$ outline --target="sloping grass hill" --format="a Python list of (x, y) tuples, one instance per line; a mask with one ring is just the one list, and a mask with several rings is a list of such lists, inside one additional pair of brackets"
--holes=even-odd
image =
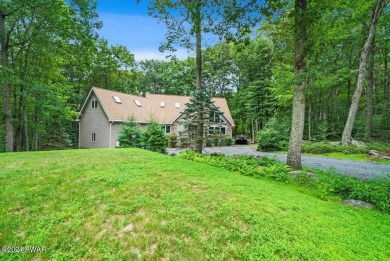
[(47, 252), (31, 253), (24, 248), (24, 253), (7, 253), (13, 248), (2, 248), (0, 260), (78, 260), (131, 260), (139, 258), (149, 260), (272, 260), (283, 259), (306, 260), (390, 260), (390, 216), (373, 210), (359, 210), (336, 203), (323, 201), (301, 192), (290, 186), (265, 180), (242, 176), (237, 173), (178, 158), (136, 149), (115, 149), (111, 150), (78, 150), (26, 153), (0, 154), (0, 246), (44, 246)]

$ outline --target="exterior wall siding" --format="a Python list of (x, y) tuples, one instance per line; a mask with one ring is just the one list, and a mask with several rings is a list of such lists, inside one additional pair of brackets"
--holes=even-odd
[[(80, 148), (107, 148), (111, 145), (109, 143), (110, 131), (110, 125), (107, 117), (104, 111), (99, 102), (98, 103), (97, 108), (92, 108), (92, 100), (97, 100), (97, 99), (93, 92), (90, 97), (85, 106), (83, 114), (80, 118), (80, 139), (79, 143)], [(96, 133), (96, 138), (95, 142), (92, 142), (92, 133)]]

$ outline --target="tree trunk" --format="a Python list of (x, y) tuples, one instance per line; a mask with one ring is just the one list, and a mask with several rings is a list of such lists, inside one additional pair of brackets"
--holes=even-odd
[(374, 59), (375, 51), (375, 36), (374, 36), (371, 50), (370, 55), (370, 59), (368, 69), (368, 77), (367, 88), (366, 92), (367, 96), (366, 118), (365, 138), (368, 140), (371, 139), (372, 135), (373, 119), (373, 100), (374, 78), (374, 69), (375, 57)]
[(308, 120), (308, 140), (311, 141), (312, 137), (312, 109), (311, 102), (309, 102)]
[(28, 122), (26, 106), (24, 103), (22, 106), (23, 124), (22, 128), (23, 146), (23, 150), (25, 151), (29, 151), (29, 147), (28, 130)]
[(32, 150), (36, 151), (38, 150), (39, 140), (39, 108), (36, 104), (34, 114), (34, 129), (32, 137), (33, 140), (32, 145)]
[(383, 52), (384, 62), (384, 79), (383, 94), (385, 106), (387, 106), (389, 99), (389, 76), (390, 78), (388, 71), (388, 62), (387, 58), (388, 56), (388, 52), (387, 48), (384, 48)]
[(353, 127), (357, 112), (359, 103), (363, 89), (363, 86), (366, 74), (367, 60), (369, 54), (371, 49), (376, 29), (377, 24), (382, 11), (385, 6), (385, 0), (378, 0), (373, 10), (372, 15), (368, 37), (362, 50), (360, 59), (358, 75), (357, 80), (357, 86), (354, 93), (347, 120), (344, 129), (342, 136), (342, 145), (348, 145), (352, 140), (352, 133)]
[[(6, 132), (5, 139), (6, 147), (5, 145), (6, 152), (13, 152), (14, 148), (14, 134), (12, 114), (11, 107), (11, 91), (9, 82), (4, 78), (2, 82), (3, 88), (3, 108)], [(4, 10), (0, 10), (0, 41), (2, 61), (3, 73), (7, 73), (6, 69), (8, 68), (8, 43), (6, 34), (5, 29), (5, 20), (6, 16)]]
[(294, 88), (292, 115), (292, 120), (289, 144), (287, 159), (287, 164), (294, 169), (301, 169), (301, 150), (304, 128), (305, 106), (306, 82), (305, 78), (306, 66), (307, 44), (307, 34), (306, 21), (305, 17), (307, 4), (307, 0), (295, 0), (295, 13), (294, 17), (295, 27), (295, 39), (294, 72), (297, 83), (295, 83)]
[[(201, 2), (199, 0), (197, 3), (196, 10), (195, 33), (196, 31), (196, 90), (200, 92), (202, 91), (202, 46), (201, 23)], [(201, 154), (203, 149), (204, 131), (204, 125), (203, 120), (204, 116), (203, 111), (205, 109), (201, 105), (198, 112), (198, 120), (199, 120), (197, 128), (196, 143), (195, 151)]]

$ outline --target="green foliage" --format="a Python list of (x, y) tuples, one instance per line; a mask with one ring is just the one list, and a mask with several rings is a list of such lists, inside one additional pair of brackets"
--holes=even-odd
[(290, 129), (290, 121), (286, 120), (282, 118), (276, 119), (278, 118), (272, 117), (267, 123), (264, 129), (258, 132), (257, 135), (256, 140), (258, 144), (258, 151), (274, 151), (283, 150), (287, 148)]
[(264, 129), (259, 132), (258, 132), (257, 136), (258, 150), (261, 151), (277, 151), (281, 149), (282, 149), (280, 134), (278, 131), (271, 129)]
[(352, 146), (354, 145), (347, 146), (335, 145), (324, 142), (320, 142), (314, 143), (307, 142), (302, 144), (302, 152), (307, 153), (318, 154), (322, 154), (334, 152), (342, 152), (346, 154), (353, 154), (366, 153), (369, 151), (369, 147), (362, 147)]
[(233, 68), (237, 69), (239, 76), (239, 80), (237, 86), (237, 91), (229, 105), (231, 106), (234, 119), (240, 119), (237, 123), (238, 134), (250, 133), (254, 128), (256, 133), (259, 129), (258, 125), (266, 123), (268, 119), (273, 116), (275, 109), (275, 95), (271, 88), (272, 78), (273, 52), (273, 45), (271, 41), (267, 40), (263, 37), (258, 35), (254, 40), (247, 43), (236, 44), (231, 47), (232, 56), (234, 64)]
[(312, 141), (318, 141), (316, 142), (325, 141), (327, 139), (328, 129), (328, 125), (326, 121), (319, 123), (315, 136), (314, 134), (311, 138)]
[(368, 180), (363, 180), (346, 176), (336, 173), (332, 170), (326, 171), (313, 171), (318, 175), (318, 179), (314, 179), (309, 175), (305, 173), (299, 173), (293, 178), (287, 174), (290, 170), (288, 166), (276, 160), (265, 157), (258, 158), (251, 156), (227, 156), (219, 154), (217, 155), (203, 155), (190, 151), (185, 151), (178, 156), (190, 160), (207, 164), (212, 166), (219, 167), (238, 172), (243, 175), (248, 176), (255, 176), (267, 177), (277, 181), (288, 183), (292, 183), (312, 189), (319, 197), (325, 199), (329, 197), (339, 196), (344, 199), (356, 199), (368, 202), (376, 206), (379, 210), (390, 213), (390, 175)]
[(177, 135), (173, 134), (171, 134), (168, 139), (169, 143), (169, 145), (171, 148), (175, 148), (177, 144), (178, 139)]
[(213, 155), (209, 155), (209, 156), (196, 153), (192, 151), (186, 151), (178, 155), (179, 157), (187, 159), (198, 162), (201, 162), (212, 166), (221, 167), (231, 171), (236, 171), (243, 175), (248, 176), (258, 176), (269, 177), (279, 181), (287, 182), (289, 179), (288, 173), (289, 167), (284, 164), (279, 162), (276, 160), (265, 157), (258, 158), (251, 156), (242, 155), (236, 156), (226, 156), (222, 154)]
[[(193, 137), (198, 147), (198, 146), (202, 147), (204, 142), (204, 134), (208, 131), (211, 124), (223, 124), (220, 122), (213, 122), (218, 119), (224, 114), (220, 110), (213, 102), (211, 92), (203, 88), (195, 91), (190, 99), (190, 100), (182, 114), (182, 121), (180, 121), (180, 124), (184, 125), (186, 129), (183, 134), (189, 137)], [(201, 132), (198, 130), (201, 129)]]
[(158, 123), (154, 122), (149, 122), (148, 125), (147, 129), (143, 134), (141, 140), (142, 147), (148, 150), (156, 152), (164, 153), (166, 152), (167, 142), (168, 141), (164, 131), (162, 130), (160, 125)]
[(225, 145), (228, 146), (232, 146), (234, 143), (234, 139), (231, 137), (229, 137), (225, 136)]
[(328, 170), (330, 171), (320, 172), (320, 178), (315, 184), (315, 188), (322, 191), (323, 196), (335, 194), (340, 195), (344, 199), (354, 199), (366, 201), (376, 206), (379, 210), (390, 213), (390, 175), (367, 180), (363, 180), (356, 178), (344, 176), (334, 172), (334, 170)]
[(122, 147), (128, 147), (141, 148), (141, 140), (143, 133), (138, 123), (136, 123), (134, 119), (129, 119), (129, 120), (122, 124), (122, 129), (118, 136), (119, 146)]
[(189, 140), (188, 136), (184, 135), (180, 135), (179, 138), (180, 147), (183, 148), (187, 148), (189, 145)]
[(213, 145), (214, 146), (220, 146), (221, 144), (220, 135), (212, 135), (211, 137)]
[(139, 64), (140, 76), (137, 83), (138, 88), (144, 93), (148, 92), (158, 94), (189, 95), (195, 88), (195, 62), (194, 58), (190, 57), (183, 61), (176, 59), (169, 61), (149, 60), (141, 61)]
[(207, 137), (205, 143), (206, 141), (206, 147), (211, 147), (213, 143), (213, 139), (209, 137)]

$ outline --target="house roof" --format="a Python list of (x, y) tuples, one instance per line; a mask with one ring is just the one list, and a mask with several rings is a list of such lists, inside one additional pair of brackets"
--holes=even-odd
[[(107, 116), (110, 121), (118, 122), (127, 120), (131, 117), (133, 117), (139, 122), (146, 123), (152, 119), (164, 124), (171, 124), (179, 117), (186, 107), (185, 104), (190, 103), (190, 97), (188, 96), (167, 95), (155, 94), (148, 94), (144, 97), (137, 96), (115, 91), (93, 87), (86, 101), (87, 102), (92, 92), (95, 94)], [(214, 104), (219, 107), (225, 118), (233, 125), (235, 125), (226, 101), (224, 98), (213, 98)], [(84, 103), (81, 113), (86, 105)]]

